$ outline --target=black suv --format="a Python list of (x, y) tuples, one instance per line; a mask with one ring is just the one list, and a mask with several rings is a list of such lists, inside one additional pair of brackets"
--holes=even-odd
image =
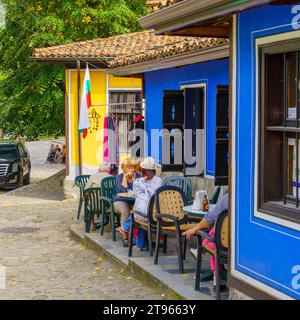
[(30, 184), (30, 180), (31, 164), (29, 152), (25, 146), (22, 142), (15, 142), (13, 143), (0, 143), (0, 188), (7, 188), (11, 189), (21, 187), (21, 186)]

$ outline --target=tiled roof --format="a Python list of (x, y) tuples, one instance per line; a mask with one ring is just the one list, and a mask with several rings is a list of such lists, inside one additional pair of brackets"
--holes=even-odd
[(175, 36), (155, 35), (154, 31), (149, 30), (130, 34), (115, 36), (107, 38), (92, 40), (45, 48), (34, 49), (32, 56), (34, 58), (43, 60), (54, 59), (57, 61), (81, 59), (97, 60), (102, 58), (110, 60), (109, 67), (114, 68), (136, 64), (142, 62), (160, 59), (189, 52), (215, 47), (221, 45), (228, 44), (228, 40), (220, 38), (207, 38), (193, 37)]
[(137, 54), (158, 46), (163, 46), (175, 43), (184, 38), (175, 36), (155, 35), (153, 31), (148, 30), (140, 32), (115, 36), (93, 40), (78, 42), (46, 48), (38, 48), (33, 50), (32, 57), (41, 59), (54, 58), (58, 60), (61, 58), (116, 58), (133, 54)]
[(167, 7), (175, 3), (182, 1), (183, 0), (147, 0), (146, 2), (147, 6), (149, 6), (152, 10), (153, 12), (161, 9), (165, 7)]
[(211, 38), (189, 37), (178, 37), (178, 42), (167, 45), (154, 47), (142, 52), (135, 54), (128, 55), (124, 57), (119, 58), (109, 62), (109, 67), (113, 68), (122, 67), (139, 63), (149, 61), (166, 58), (172, 56), (200, 50), (219, 46), (229, 44), (229, 40), (222, 38)]

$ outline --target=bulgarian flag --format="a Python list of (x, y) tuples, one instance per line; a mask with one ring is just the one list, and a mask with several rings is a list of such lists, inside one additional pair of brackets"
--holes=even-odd
[(78, 128), (80, 133), (83, 133), (84, 140), (87, 136), (88, 132), (88, 128), (90, 128), (90, 123), (88, 114), (88, 110), (91, 106), (91, 91), (90, 78), (88, 64), (86, 67), (83, 88), (81, 99), (81, 103), (79, 119), (79, 124)]

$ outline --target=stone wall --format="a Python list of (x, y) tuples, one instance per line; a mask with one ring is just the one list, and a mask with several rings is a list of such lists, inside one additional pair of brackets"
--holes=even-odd
[(252, 298), (239, 291), (236, 289), (230, 288), (229, 291), (229, 299), (232, 300), (253, 300)]

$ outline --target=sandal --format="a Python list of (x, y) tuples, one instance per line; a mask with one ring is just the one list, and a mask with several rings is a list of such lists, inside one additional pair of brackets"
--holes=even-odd
[(138, 247), (135, 245), (134, 244), (133, 249), (137, 252), (142, 252), (142, 249)]
[(140, 252), (149, 251), (149, 247), (146, 247), (140, 248), (135, 245), (134, 244), (133, 248), (136, 252)]
[(127, 237), (126, 239), (122, 239), (123, 247), (128, 247), (129, 245), (129, 241)]

